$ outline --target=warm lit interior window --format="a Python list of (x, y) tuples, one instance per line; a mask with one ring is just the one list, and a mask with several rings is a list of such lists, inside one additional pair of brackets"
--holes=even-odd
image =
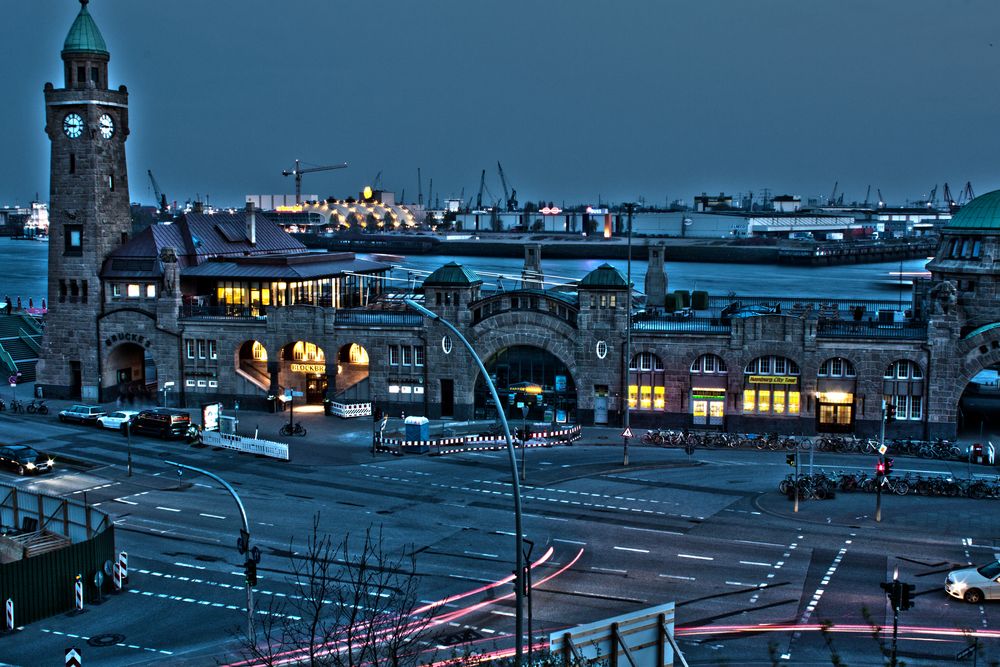
[(628, 393), (628, 397), (629, 407), (633, 409), (637, 407), (638, 403), (638, 392), (639, 390), (637, 385), (629, 385)]
[(799, 414), (800, 410), (800, 392), (796, 391), (788, 391), (788, 414)]
[(744, 399), (744, 403), (743, 408), (744, 412), (753, 412), (755, 408), (755, 390), (751, 389), (748, 389), (743, 392)]
[(261, 343), (255, 340), (252, 346), (252, 355), (255, 360), (260, 361), (267, 361), (268, 359), (267, 351)]
[(155, 284), (146, 284), (146, 298), (156, 298), (156, 288)]
[(665, 408), (665, 388), (661, 386), (653, 387), (654, 391), (654, 396), (653, 405), (654, 409), (658, 409), (661, 410)]
[(140, 295), (140, 284), (127, 284), (127, 297), (132, 298), (138, 298)]
[(781, 390), (775, 390), (773, 394), (773, 412), (776, 414), (783, 414), (785, 411), (785, 392)]
[[(352, 343), (349, 352), (349, 357), (350, 363), (361, 364), (367, 365), (369, 362), (368, 352), (361, 346), (355, 343)], [(407, 363), (404, 356), (404, 363)]]
[(652, 389), (650, 386), (642, 385), (640, 393), (640, 409), (650, 409), (652, 406)]
[(758, 411), (762, 413), (767, 413), (770, 409), (770, 390), (758, 390)]

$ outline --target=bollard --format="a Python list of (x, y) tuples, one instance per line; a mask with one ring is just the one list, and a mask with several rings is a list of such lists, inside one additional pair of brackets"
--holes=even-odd
[(77, 574), (75, 578), (74, 586), (75, 592), (75, 611), (80, 612), (84, 611), (83, 583), (81, 575)]
[(82, 651), (76, 647), (73, 647), (65, 649), (65, 667), (82, 667)]
[(12, 599), (8, 598), (6, 601), (6, 625), (5, 625), (7, 632), (12, 632), (14, 629), (14, 604)]
[(128, 581), (128, 556), (127, 552), (123, 551), (119, 553), (118, 564), (120, 572), (120, 580), (123, 589)]
[(121, 568), (118, 562), (115, 562), (112, 567), (113, 569), (113, 574), (112, 579), (116, 592), (120, 592), (123, 587), (123, 583), (121, 573)]

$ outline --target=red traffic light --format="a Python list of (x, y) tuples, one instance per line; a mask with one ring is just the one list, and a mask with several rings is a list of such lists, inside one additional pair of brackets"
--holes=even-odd
[(880, 461), (876, 463), (876, 474), (881, 475), (885, 474), (886, 468), (886, 464), (881, 461)]

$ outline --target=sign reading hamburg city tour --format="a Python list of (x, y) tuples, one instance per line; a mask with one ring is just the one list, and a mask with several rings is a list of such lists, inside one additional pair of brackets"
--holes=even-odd
[(799, 380), (798, 376), (767, 376), (753, 375), (749, 377), (749, 383), (760, 384), (775, 384), (788, 385), (797, 384)]
[(326, 373), (326, 364), (302, 363), (293, 363), (289, 365), (292, 372), (309, 373), (319, 373), (321, 374)]

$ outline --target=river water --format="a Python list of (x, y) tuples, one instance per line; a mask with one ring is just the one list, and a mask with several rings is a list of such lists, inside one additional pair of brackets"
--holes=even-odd
[[(901, 289), (897, 277), (900, 270), (905, 274), (923, 271), (927, 259), (874, 264), (858, 264), (824, 267), (671, 262), (667, 264), (668, 289), (706, 290), (711, 295), (723, 295), (733, 292), (742, 296), (772, 296), (776, 297), (898, 299)], [(14, 302), (19, 295), (25, 307), (30, 296), (37, 307), (46, 294), (48, 243), (0, 238), (0, 299), (9, 294)], [(510, 258), (468, 257), (448, 257), (428, 255), (411, 255), (402, 259), (392, 276), (404, 282), (411, 277), (419, 284), (423, 277), (446, 262), (453, 260), (478, 272), (486, 283), (495, 284), (501, 274), (507, 289), (513, 288), (520, 277), (523, 261)], [(545, 259), (543, 247), (542, 270), (553, 282), (577, 280), (606, 261), (601, 259)], [(646, 261), (632, 261), (632, 280), (642, 290), (647, 265)], [(625, 275), (628, 264), (623, 260), (607, 260)], [(902, 284), (902, 300), (909, 301), (909, 285)], [(370, 259), (372, 255), (358, 255)]]

